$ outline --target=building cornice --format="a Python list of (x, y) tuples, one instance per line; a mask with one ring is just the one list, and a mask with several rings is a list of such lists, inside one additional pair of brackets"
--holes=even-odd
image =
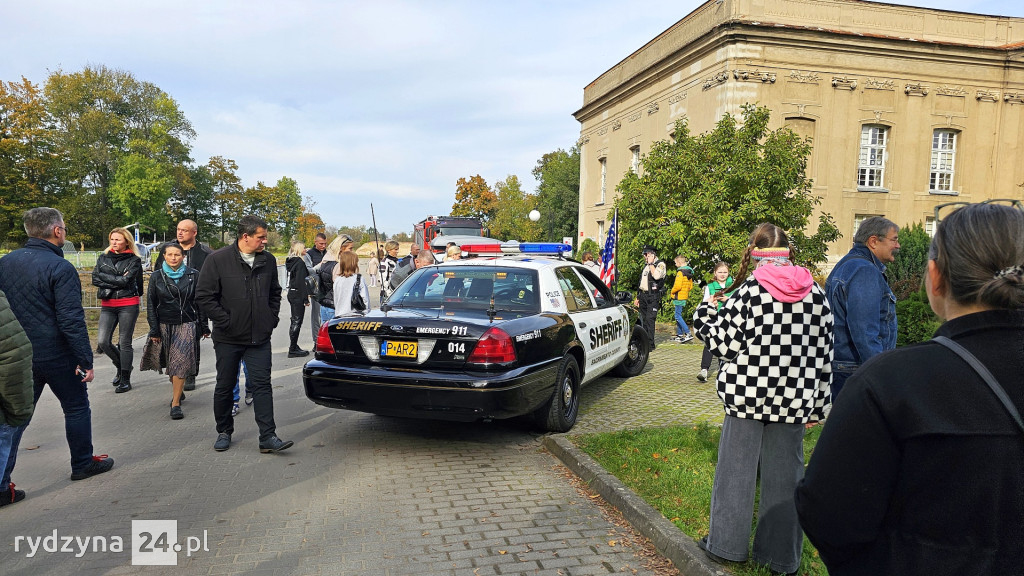
[(665, 60), (676, 60), (679, 52), (692, 53), (692, 46), (706, 44), (702, 39), (734, 24), (770, 29), (775, 33), (782, 33), (786, 30), (807, 30), (842, 36), (848, 43), (850, 36), (867, 42), (871, 39), (919, 45), (951, 46), (1001, 53), (1003, 59), (1018, 58), (1024, 41), (1024, 19), (902, 6), (858, 0), (709, 0), (665, 31), (597, 78), (585, 88), (583, 106), (574, 116), (579, 115), (620, 87), (646, 75)]
[[(931, 64), (944, 65), (958, 62), (975, 67), (984, 63), (996, 68), (1024, 68), (1024, 62), (1014, 59), (1024, 53), (1024, 49), (991, 48), (950, 43), (933, 43), (928, 46), (901, 38), (852, 34), (802, 26), (785, 27), (767, 26), (761, 22), (727, 22), (710, 30), (677, 52), (667, 55), (632, 78), (608, 89), (605, 93), (572, 114), (580, 123), (588, 120), (596, 113), (645, 89), (669, 73), (677, 71), (680, 62), (693, 62), (703, 55), (732, 44), (741, 43), (784, 46), (788, 48), (802, 47), (816, 51), (833, 51), (870, 57), (875, 56), (920, 61), (923, 69), (931, 69)], [(723, 70), (709, 68), (701, 74), (710, 77)], [(848, 66), (843, 74), (851, 75)], [(1003, 85), (988, 87), (1006, 89)], [(728, 70), (729, 77), (733, 77), (733, 70)]]

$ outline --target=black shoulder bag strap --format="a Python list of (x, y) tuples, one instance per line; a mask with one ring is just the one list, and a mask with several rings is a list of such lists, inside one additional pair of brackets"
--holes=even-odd
[(977, 358), (962, 346), (949, 338), (942, 336), (936, 336), (932, 340), (948, 348), (958, 355), (966, 362), (982, 377), (1016, 423), (1023, 433), (1024, 431), (1024, 421), (1004, 390), (991, 373)]

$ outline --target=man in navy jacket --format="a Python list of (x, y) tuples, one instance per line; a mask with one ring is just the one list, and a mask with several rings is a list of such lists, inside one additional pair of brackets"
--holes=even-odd
[[(0, 289), (6, 293), (12, 309), (32, 344), (34, 399), (37, 403), (44, 387), (48, 385), (61, 404), (65, 417), (66, 436), (71, 454), (72, 480), (82, 480), (108, 471), (114, 466), (113, 458), (93, 455), (90, 403), (86, 384), (93, 380), (93, 358), (81, 300), (81, 285), (76, 268), (63, 257), (62, 247), (68, 233), (63, 217), (57, 209), (39, 207), (27, 211), (24, 216), (24, 226), (29, 238), (25, 246), (0, 259)], [(15, 464), (17, 451), (26, 423), (15, 433), (4, 476), (8, 479)]]

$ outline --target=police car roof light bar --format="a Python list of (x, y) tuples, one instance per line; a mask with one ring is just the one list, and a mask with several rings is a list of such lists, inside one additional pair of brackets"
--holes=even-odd
[(550, 255), (561, 256), (563, 253), (571, 250), (570, 245), (559, 243), (520, 243), (512, 241), (501, 244), (465, 244), (460, 247), (463, 253), (469, 254), (490, 255), (504, 254), (509, 255), (529, 254), (532, 255)]

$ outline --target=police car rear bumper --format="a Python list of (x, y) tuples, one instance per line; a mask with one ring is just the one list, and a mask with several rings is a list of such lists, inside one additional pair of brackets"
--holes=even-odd
[(500, 372), (448, 372), (386, 368), (377, 366), (341, 366), (313, 359), (303, 367), (303, 380), (306, 396), (315, 403), (327, 407), (394, 416), (470, 422), (491, 419), (504, 419), (531, 413), (545, 404), (554, 394), (558, 365), (556, 360)]

